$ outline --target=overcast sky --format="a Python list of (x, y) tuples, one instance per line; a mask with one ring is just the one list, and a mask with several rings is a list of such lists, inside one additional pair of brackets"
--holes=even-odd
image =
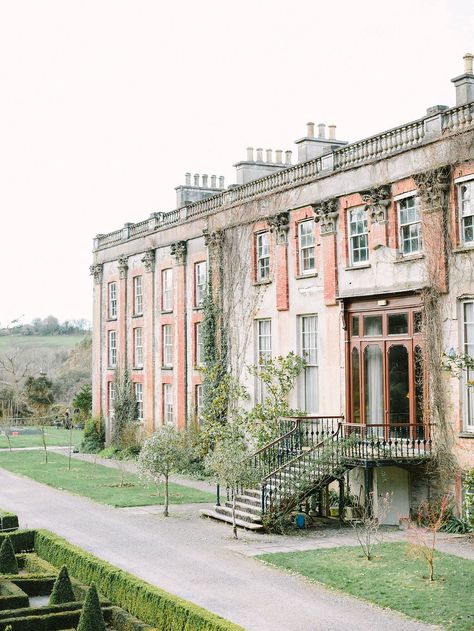
[(175, 208), (175, 186), (184, 182), (185, 171), (225, 175), (227, 184), (234, 181), (232, 164), (245, 156), (246, 146), (293, 150), (292, 141), (304, 135), (306, 121), (336, 123), (338, 138), (352, 141), (422, 116), (429, 105), (440, 104), (454, 105), (454, 89), (449, 79), (462, 73), (462, 55), (474, 49), (474, 14), (471, 0), (398, 0), (390, 3), (377, 0), (240, 0), (231, 3), (220, 0), (56, 0), (0, 0), (0, 275), (1, 283), (0, 324), (22, 315), (26, 321), (52, 313), (61, 319), (91, 317), (92, 282), (89, 273), (93, 236), (145, 218), (153, 211), (166, 211)]

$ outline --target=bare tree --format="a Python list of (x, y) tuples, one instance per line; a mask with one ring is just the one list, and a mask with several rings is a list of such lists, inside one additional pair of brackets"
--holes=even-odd
[(387, 515), (391, 506), (391, 497), (390, 493), (386, 493), (378, 502), (373, 492), (369, 494), (364, 505), (360, 507), (360, 514), (359, 519), (350, 522), (355, 531), (357, 539), (367, 560), (372, 560), (373, 556), (373, 550), (375, 545), (382, 542), (382, 535), (380, 531), (380, 527), (384, 519)]
[(424, 501), (420, 506), (418, 510), (416, 522), (411, 522), (409, 527), (410, 553), (414, 556), (422, 559), (427, 564), (429, 581), (434, 581), (434, 572), (435, 552), (438, 533), (445, 522), (449, 505), (449, 497), (444, 495), (437, 506)]

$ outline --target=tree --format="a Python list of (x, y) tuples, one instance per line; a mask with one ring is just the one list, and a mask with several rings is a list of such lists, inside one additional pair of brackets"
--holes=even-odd
[(413, 556), (420, 558), (427, 564), (428, 570), (428, 578), (430, 582), (434, 581), (434, 571), (435, 551), (438, 533), (446, 521), (449, 504), (449, 497), (445, 494), (441, 499), (438, 505), (427, 502), (423, 502), (418, 509), (416, 522), (410, 524), (409, 531), (409, 537), (411, 544), (410, 551)]
[(376, 504), (376, 498), (372, 491), (369, 495), (364, 505), (360, 506), (360, 514), (359, 519), (350, 522), (355, 531), (357, 539), (367, 560), (370, 561), (373, 557), (373, 548), (377, 543), (381, 543), (382, 539), (380, 531), (380, 527), (384, 519), (390, 510), (391, 502), (391, 497), (390, 493), (386, 493)]
[(212, 452), (206, 457), (205, 464), (210, 473), (214, 476), (221, 485), (231, 489), (233, 501), (232, 510), (232, 521), (233, 535), (237, 540), (236, 509), (236, 499), (239, 488), (249, 486), (255, 483), (258, 473), (251, 466), (249, 457), (250, 453), (242, 435), (234, 435), (233, 437), (229, 437), (217, 444)]
[(72, 586), (68, 571), (66, 566), (62, 566), (53, 586), (53, 589), (49, 601), (49, 605), (64, 604), (62, 603), (74, 602), (76, 599)]
[(138, 458), (138, 470), (141, 477), (149, 480), (157, 485), (164, 480), (165, 488), (164, 517), (169, 516), (169, 476), (179, 470), (189, 460), (190, 454), (190, 446), (186, 433), (178, 431), (174, 426), (168, 425), (164, 425), (147, 439), (144, 444)]
[(6, 536), (3, 541), (0, 547), (0, 574), (18, 574), (18, 566), (13, 546), (10, 537)]
[(54, 401), (54, 397), (52, 391), (53, 386), (52, 381), (48, 379), (44, 373), (42, 373), (36, 378), (32, 376), (28, 377), (26, 381), (25, 388), (26, 396), (28, 401), (36, 412), (35, 420), (40, 430), (45, 456), (45, 463), (48, 464), (48, 456), (45, 429), (47, 422), (46, 415)]
[(90, 383), (88, 383), (83, 385), (81, 389), (77, 393), (74, 398), (72, 402), (73, 407), (80, 410), (82, 417), (84, 418), (88, 417), (91, 413), (92, 409), (92, 387)]
[(81, 613), (78, 626), (76, 631), (106, 631), (105, 624), (97, 591), (95, 584), (92, 584), (87, 593)]
[(135, 423), (137, 416), (137, 404), (132, 381), (130, 371), (126, 366), (124, 369), (117, 368), (115, 376), (115, 395), (113, 408), (114, 412), (113, 422), (111, 432), (111, 443), (116, 447), (120, 449), (124, 447), (123, 441), (128, 437), (130, 425)]

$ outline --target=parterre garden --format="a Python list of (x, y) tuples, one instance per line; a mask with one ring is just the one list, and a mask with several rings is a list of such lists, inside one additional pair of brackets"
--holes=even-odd
[(101, 560), (48, 531), (42, 530), (19, 530), (17, 516), (0, 512), (0, 575), (0, 631), (116, 631), (243, 631), (239, 627), (214, 614), (138, 579), (130, 574)]

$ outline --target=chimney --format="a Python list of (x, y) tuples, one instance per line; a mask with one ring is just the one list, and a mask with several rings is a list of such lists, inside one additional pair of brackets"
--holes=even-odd
[(185, 174), (185, 186), (191, 186), (191, 172), (190, 174), (189, 172)]
[(285, 162), (287, 165), (291, 165), (292, 156), (292, 152), (291, 150), (287, 150), (286, 152), (285, 150)]
[(278, 164), (282, 164), (282, 150), (275, 150), (275, 162)]
[(263, 162), (263, 149), (261, 148), (257, 148), (256, 151), (256, 161), (259, 162)]
[(207, 174), (203, 174), (202, 177), (202, 188), (208, 188), (208, 176)]
[(271, 163), (272, 161), (272, 149), (267, 149), (266, 152), (266, 161), (267, 163)]
[(318, 138), (321, 139), (325, 139), (325, 131), (326, 125), (322, 123), (318, 124)]
[(200, 177), (198, 173), (195, 173), (194, 176), (194, 185), (195, 187), (199, 187), (199, 177)]
[(216, 175), (211, 175), (211, 188), (216, 188)]
[(335, 140), (336, 138), (336, 125), (332, 124), (330, 125), (328, 125), (329, 135), (329, 139), (331, 140)]
[[(318, 130), (316, 138), (314, 133), (315, 127), (314, 123), (310, 122), (306, 124), (306, 135), (295, 141), (297, 148), (297, 162), (301, 163), (318, 157), (330, 153), (336, 149), (347, 144), (347, 141), (336, 140), (336, 126), (332, 124), (328, 126), (328, 136), (326, 139), (326, 125), (322, 123), (317, 125)], [(288, 164), (288, 156), (286, 153), (286, 161)]]
[(247, 150), (247, 161), (249, 161), (253, 162), (254, 160), (254, 148), (252, 147), (248, 147)]
[(464, 72), (463, 74), (452, 79), (455, 86), (456, 94), (456, 105), (459, 106), (467, 104), (474, 101), (474, 82), (473, 63), (474, 57), (472, 53), (466, 53), (463, 58), (464, 62)]
[(224, 188), (224, 176), (219, 176), (219, 188), (222, 189)]
[(308, 122), (307, 125), (307, 137), (312, 138), (314, 138), (314, 122)]

